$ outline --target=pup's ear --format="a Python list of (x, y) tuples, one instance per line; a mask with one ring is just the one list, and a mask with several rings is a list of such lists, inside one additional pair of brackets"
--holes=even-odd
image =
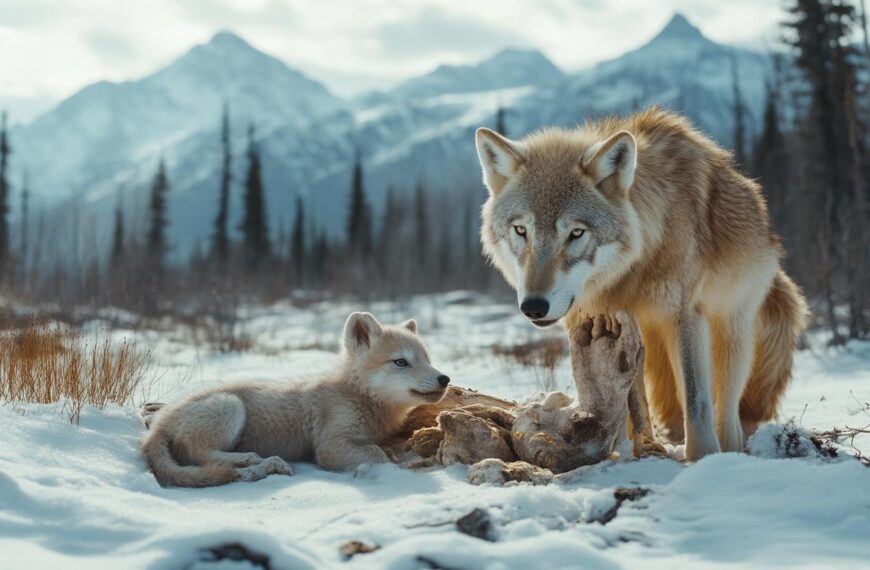
[(374, 341), (381, 335), (383, 330), (381, 325), (372, 314), (365, 312), (353, 312), (347, 319), (344, 328), (344, 345), (348, 353), (353, 354), (359, 354), (369, 349)]
[(606, 179), (614, 175), (618, 188), (624, 192), (628, 191), (633, 183), (637, 161), (637, 153), (636, 142), (632, 134), (627, 131), (620, 131), (610, 137), (598, 146), (593, 148), (592, 156), (586, 161), (587, 169), (594, 178), (596, 183), (600, 183)]
[(410, 331), (416, 335), (418, 328), (417, 323), (415, 319), (410, 319), (400, 324), (400, 326)]
[(523, 149), (521, 144), (511, 140), (487, 128), (479, 128), (476, 132), (476, 141), (477, 151), (484, 175), (484, 182), (492, 194), (496, 194), (503, 188), (509, 178), (519, 167), (523, 161)]

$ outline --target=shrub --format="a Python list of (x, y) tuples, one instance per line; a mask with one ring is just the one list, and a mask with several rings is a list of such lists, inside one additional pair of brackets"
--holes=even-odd
[(86, 337), (55, 325), (31, 323), (0, 333), (0, 403), (50, 403), (62, 401), (71, 422), (77, 424), (83, 407), (88, 404), (101, 408), (110, 403), (125, 404), (130, 402), (137, 390), (150, 375), (150, 353), (138, 351), (131, 341), (116, 343), (98, 336)]

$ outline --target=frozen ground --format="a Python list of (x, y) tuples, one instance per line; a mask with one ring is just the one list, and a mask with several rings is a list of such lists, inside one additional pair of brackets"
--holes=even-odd
[[(332, 568), (438, 568), (470, 570), (480, 568), (715, 568), (724, 566), (800, 568), (870, 568), (870, 470), (854, 460), (775, 459), (770, 440), (756, 442), (757, 456), (720, 453), (688, 467), (663, 458), (599, 465), (578, 474), (572, 482), (540, 487), (472, 487), (461, 466), (421, 474), (385, 465), (348, 474), (328, 473), (309, 465), (298, 465), (298, 475), (200, 490), (162, 489), (140, 460), (135, 447), (143, 431), (134, 408), (86, 409), (78, 427), (70, 425), (56, 406), (0, 407), (0, 568), (149, 568), (158, 569), (255, 568), (251, 563), (198, 563), (207, 548), (236, 542), (269, 557), (271, 569)], [(354, 306), (336, 303), (299, 309), (280, 305), (247, 314), (244, 329), (256, 341), (253, 353), (217, 355), (187, 341), (183, 330), (109, 333), (136, 338), (138, 345), (152, 348), (159, 378), (140, 398), (167, 401), (206, 384), (243, 379), (286, 380), (330, 367), (343, 318)], [(385, 322), (416, 316), (436, 362), (457, 384), (516, 399), (540, 389), (545, 375), (493, 355), (491, 345), (524, 341), (539, 335), (509, 306), (453, 295), (418, 299), (404, 306), (376, 304), (370, 308)], [(782, 416), (810, 429), (870, 425), (870, 344), (853, 343), (841, 350), (822, 349), (824, 338), (812, 336), (813, 349), (801, 353)], [(458, 533), (454, 521), (476, 508), (486, 509), (493, 520), (492, 543)], [(610, 523), (597, 522), (615, 505), (614, 487), (643, 487), (650, 490), (646, 497), (623, 503)], [(381, 550), (344, 561), (338, 547), (351, 539), (382, 546)], [(556, 371), (558, 389), (571, 387), (567, 358)], [(854, 442), (864, 453), (870, 452), (870, 438)]]

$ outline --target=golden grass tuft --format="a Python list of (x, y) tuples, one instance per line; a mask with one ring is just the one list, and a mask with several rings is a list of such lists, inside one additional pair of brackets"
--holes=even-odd
[(137, 390), (150, 375), (150, 353), (138, 351), (131, 341), (116, 343), (98, 336), (86, 337), (54, 325), (31, 323), (0, 333), (0, 403), (43, 403), (64, 402), (64, 409), (72, 423), (78, 424), (82, 408), (87, 404), (102, 408), (111, 403), (129, 404)]

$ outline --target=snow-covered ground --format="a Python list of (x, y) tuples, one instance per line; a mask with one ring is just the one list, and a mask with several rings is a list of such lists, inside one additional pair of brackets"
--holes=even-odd
[[(870, 568), (870, 469), (851, 459), (774, 459), (770, 439), (755, 442), (758, 456), (721, 453), (689, 466), (656, 458), (587, 467), (569, 481), (544, 486), (476, 487), (466, 483), (466, 468), (459, 466), (428, 472), (412, 472), (390, 465), (362, 469), (355, 473), (334, 473), (299, 464), (297, 475), (207, 489), (161, 489), (136, 453), (143, 430), (134, 407), (84, 410), (79, 427), (70, 425), (57, 405), (0, 406), (0, 568), (152, 568), (255, 568), (251, 562), (200, 562), (209, 548), (233, 542), (269, 557), (270, 569), (333, 568), (603, 568), (708, 568), (725, 566), (803, 568)], [(286, 304), (252, 310), (244, 319), (245, 332), (255, 341), (251, 353), (216, 354), (191, 342), (183, 328), (162, 332), (111, 331), (106, 334), (134, 338), (139, 346), (152, 349), (156, 379), (138, 399), (168, 401), (207, 384), (244, 379), (285, 380), (330, 368), (343, 319), (358, 304), (332, 303), (295, 308)], [(541, 389), (547, 375), (494, 355), (491, 346), (520, 342), (559, 331), (535, 332), (513, 306), (461, 294), (420, 298), (403, 305), (375, 304), (368, 308), (386, 322), (416, 316), (435, 363), (458, 384), (517, 399)], [(781, 416), (809, 429), (870, 425), (870, 343), (853, 343), (842, 349), (826, 349), (821, 335), (813, 335), (810, 350), (801, 352)], [(491, 542), (459, 533), (454, 522), (477, 507), (487, 511), (492, 521)], [(647, 496), (623, 503), (610, 522), (600, 523), (616, 504), (614, 487), (649, 488)], [(382, 548), (344, 561), (338, 546), (356, 539)], [(557, 388), (571, 391), (567, 358), (557, 367)], [(855, 439), (856, 447), (870, 453), (870, 437)]]

